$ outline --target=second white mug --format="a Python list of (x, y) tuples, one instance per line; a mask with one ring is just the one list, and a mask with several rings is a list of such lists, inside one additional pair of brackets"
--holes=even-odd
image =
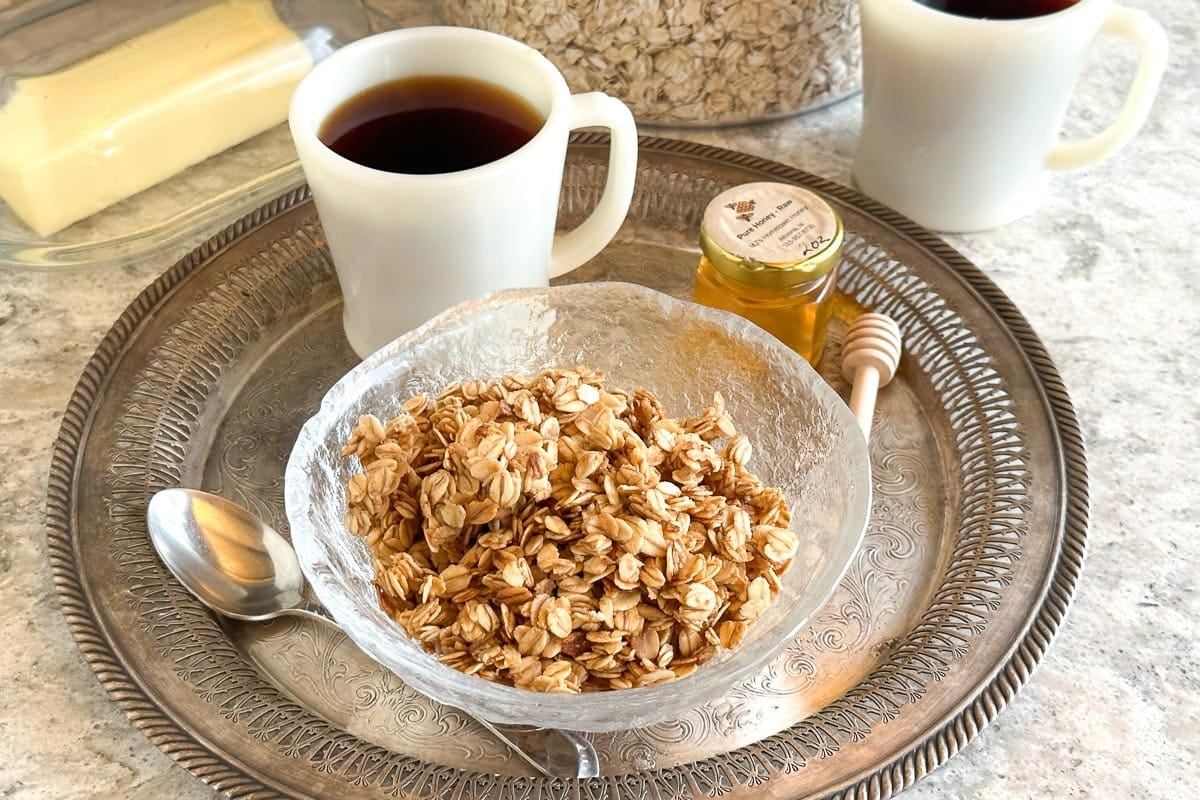
[[(1055, 13), (1017, 19), (990, 19), (961, 16), (937, 10), (915, 0), (861, 0), (864, 81), (862, 134), (852, 170), (856, 184), (866, 194), (934, 230), (952, 232), (981, 230), (1009, 223), (1037, 207), (1050, 170), (1076, 169), (1094, 163), (1119, 149), (1137, 132), (1148, 112), (1165, 67), (1167, 42), (1164, 30), (1145, 13), (1115, 5), (1109, 0), (1080, 0)], [(1116, 122), (1096, 136), (1079, 142), (1059, 143), (1057, 134), (1093, 39), (1101, 32), (1128, 38), (1141, 52), (1137, 73)]]
[[(467, 28), (429, 27), (391, 31), (353, 42), (325, 59), (304, 78), (293, 96), (289, 120), (292, 135), (321, 220), (344, 297), (344, 330), (353, 350), (362, 357), (456, 303), (496, 290), (547, 285), (549, 278), (570, 271), (595, 255), (613, 238), (626, 216), (633, 192), (637, 159), (637, 129), (628, 108), (615, 98), (596, 92), (572, 96), (560, 72), (539, 52), (504, 36)], [(343, 102), (379, 84), (414, 76), (450, 76), (485, 81), (517, 94), (545, 118), (543, 125), (526, 144), (506, 156), (474, 168), (438, 174), (403, 174), (374, 169), (339, 155), (319, 139), (322, 122)], [(594, 213), (573, 231), (555, 237), (559, 195), (570, 129), (603, 126), (613, 133), (605, 189)]]

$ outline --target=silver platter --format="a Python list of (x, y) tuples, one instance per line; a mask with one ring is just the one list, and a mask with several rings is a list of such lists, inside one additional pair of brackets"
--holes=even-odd
[[(631, 217), (613, 245), (570, 280), (633, 280), (686, 298), (697, 257), (694, 241), (706, 201), (725, 188), (755, 179), (793, 182), (822, 192), (838, 206), (848, 233), (840, 300), (823, 375), (844, 395), (848, 388), (835, 369), (845, 323), (860, 307), (892, 314), (904, 328), (906, 352), (899, 377), (881, 393), (872, 445), (875, 501), (865, 544), (836, 594), (809, 629), (767, 671), (723, 697), (652, 728), (595, 736), (605, 777), (570, 782), (535, 777), (462, 713), (429, 702), (357, 651), (345, 637), (305, 620), (246, 626), (218, 620), (188, 595), (160, 564), (147, 538), (143, 511), (152, 492), (173, 485), (201, 487), (245, 504), (285, 532), (281, 477), (293, 438), (328, 386), (356, 362), (340, 330), (340, 297), (313, 206), (301, 188), (225, 230), (170, 269), (135, 300), (100, 344), (70, 402), (54, 452), (48, 503), (50, 558), (64, 613), (84, 655), (113, 699), (149, 738), (195, 775), (232, 797), (591, 799), (890, 797), (939, 765), (976, 735), (1009, 701), (1041, 656), (1066, 611), (1081, 566), (1088, 515), (1086, 469), (1079, 431), (1066, 391), (1043, 347), (1015, 307), (980, 271), (928, 232), (845, 188), (773, 162), (697, 144), (646, 138)], [(575, 138), (565, 180), (562, 223), (570, 227), (591, 209), (603, 183), (606, 140), (588, 133)]]

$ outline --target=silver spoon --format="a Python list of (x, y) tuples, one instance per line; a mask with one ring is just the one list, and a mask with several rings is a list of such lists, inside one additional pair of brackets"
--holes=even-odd
[[(147, 520), (150, 538), (161, 559), (184, 587), (211, 609), (230, 618), (253, 622), (269, 620), (282, 615), (299, 615), (337, 626), (323, 607), (307, 597), (305, 579), (293, 548), (279, 533), (240, 505), (199, 490), (176, 488), (156, 492), (147, 507)], [(473, 718), (540, 774), (554, 778), (597, 777), (600, 773), (598, 756), (589, 740), (573, 732), (524, 726), (499, 725)], [(540, 761), (531, 752), (544, 755)]]

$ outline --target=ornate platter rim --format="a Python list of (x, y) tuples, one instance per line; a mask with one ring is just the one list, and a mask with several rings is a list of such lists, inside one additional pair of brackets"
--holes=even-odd
[[(771, 160), (704, 145), (655, 137), (641, 137), (642, 152), (684, 156), (752, 170), (779, 180), (801, 183), (832, 196), (907, 238), (948, 267), (999, 320), (1036, 381), (1046, 405), (1064, 491), (1058, 523), (1061, 546), (1048, 569), (1047, 587), (1019, 639), (1015, 640), (990, 678), (965, 695), (959, 711), (892, 759), (833, 791), (828, 797), (884, 799), (910, 786), (959, 751), (1004, 709), (1032, 672), (1065, 617), (1083, 564), (1089, 511), (1085, 454), (1081, 432), (1065, 387), (1047, 351), (1019, 310), (980, 269), (929, 231), (853, 190)], [(47, 532), (52, 576), (68, 626), (84, 656), (110, 697), (156, 745), (199, 778), (231, 796), (277, 795), (278, 788), (265, 783), (196, 738), (145, 692), (137, 676), (128, 670), (83, 587), (75, 551), (73, 521), (76, 471), (93, 409), (101, 398), (105, 379), (146, 317), (182, 282), (226, 247), (309, 197), (303, 187), (282, 196), (224, 229), (166, 271), (134, 300), (97, 347), (68, 404), (52, 455), (47, 502)], [(573, 140), (582, 146), (604, 141), (603, 134), (579, 134)]]

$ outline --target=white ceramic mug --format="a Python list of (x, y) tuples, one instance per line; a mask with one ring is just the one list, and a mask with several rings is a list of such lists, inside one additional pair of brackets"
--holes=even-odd
[[(610, 241), (624, 221), (632, 197), (637, 161), (637, 134), (632, 114), (622, 102), (600, 92), (572, 95), (559, 71), (535, 49), (500, 35), (468, 28), (428, 27), (390, 31), (353, 42), (320, 62), (301, 82), (292, 99), (289, 118), (291, 132), (323, 226), (344, 298), (344, 328), (351, 347), (362, 357), (455, 304), (498, 289), (539, 286), (587, 261)], [(461, 76), (490, 82), (516, 93), (543, 115), (545, 123), (529, 142), (507, 156), (475, 168), (443, 174), (398, 174), (365, 167), (334, 152), (317, 138), (322, 122), (344, 101), (375, 85), (414, 75)], [(601, 125), (612, 132), (606, 187), (594, 213), (574, 230), (555, 237), (558, 202), (570, 129)]]
[[(1127, 143), (1144, 122), (1165, 68), (1167, 40), (1163, 29), (1145, 13), (1116, 5), (1110, 0), (1080, 0), (1064, 10), (1041, 16), (1009, 20), (970, 18), (935, 10), (914, 0), (861, 0), (864, 83), (862, 133), (853, 168), (855, 182), (865, 194), (903, 213), (925, 227), (952, 233), (979, 230), (1006, 224), (1036, 208), (1050, 171), (1081, 168), (1101, 160)], [(1059, 129), (1090, 46), (1099, 32), (1132, 40), (1140, 54), (1136, 75), (1116, 121), (1099, 134), (1078, 142), (1058, 142)]]

